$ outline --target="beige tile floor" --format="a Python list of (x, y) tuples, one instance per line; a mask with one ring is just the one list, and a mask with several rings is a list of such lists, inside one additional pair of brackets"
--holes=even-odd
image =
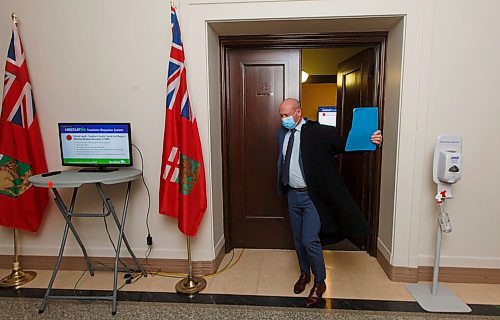
[[(240, 257), (239, 261), (231, 268), (213, 276), (207, 277), (207, 286), (203, 293), (256, 295), (273, 296), (297, 296), (291, 291), (298, 275), (298, 266), (294, 251), (286, 250), (271, 250), (235, 249), (233, 263)], [(415, 301), (405, 287), (405, 283), (390, 281), (381, 268), (375, 258), (371, 257), (366, 252), (353, 252), (325, 251), (325, 259), (327, 267), (327, 290), (324, 297), (332, 298), (371, 299), (382, 300)], [(491, 304), (500, 305), (500, 285), (449, 283), (445, 284), (467, 303), (474, 304)], [(138, 279), (135, 283), (125, 285), (122, 290), (130, 291), (175, 292), (175, 285), (179, 279), (160, 276), (156, 275)], [(112, 272), (104, 271), (98, 271), (93, 278), (87, 272), (78, 283), (77, 289), (96, 289), (107, 290), (112, 288)], [(82, 271), (59, 271), (53, 288), (73, 289), (81, 275)], [(30, 288), (46, 288), (51, 274), (51, 270), (36, 270), (38, 275), (36, 279), (23, 287)], [(232, 254), (228, 253), (221, 264), (221, 269), (230, 262)], [(10, 270), (0, 269), (0, 277), (8, 275)], [(305, 290), (300, 296), (307, 296), (309, 290)], [(120, 282), (124, 281), (120, 273)]]

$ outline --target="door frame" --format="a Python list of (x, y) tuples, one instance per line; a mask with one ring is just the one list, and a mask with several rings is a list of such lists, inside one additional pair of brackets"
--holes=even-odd
[[(330, 33), (312, 34), (266, 35), (224, 36), (219, 37), (220, 46), (221, 94), (222, 159), (223, 171), (223, 206), (225, 249), (226, 253), (232, 251), (231, 241), (229, 205), (231, 200), (229, 180), (227, 175), (229, 166), (228, 123), (230, 109), (228, 105), (228, 95), (226, 73), (228, 69), (227, 51), (231, 49), (267, 49), (292, 48), (296, 49), (317, 48), (335, 48), (357, 46), (374, 47), (377, 53), (378, 69), (376, 81), (376, 89), (379, 111), (379, 127), (383, 128), (384, 95), (386, 54), (386, 48), (388, 32), (361, 32), (357, 33)], [(379, 147), (375, 155), (375, 163), (373, 172), (374, 188), (369, 192), (371, 217), (370, 226), (372, 232), (367, 241), (367, 252), (372, 256), (377, 256), (377, 250), (381, 172), (382, 153)]]

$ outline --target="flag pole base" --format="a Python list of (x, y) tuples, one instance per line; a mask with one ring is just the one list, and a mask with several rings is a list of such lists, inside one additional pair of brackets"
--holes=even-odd
[(207, 284), (205, 279), (200, 277), (186, 277), (179, 281), (176, 285), (176, 292), (178, 293), (187, 295), (192, 296), (204, 290)]
[(14, 266), (12, 271), (10, 275), (5, 277), (0, 280), (0, 287), (7, 288), (13, 288), (17, 289), (23, 285), (32, 281), (36, 276), (36, 272), (30, 271), (22, 271), (19, 265), (19, 262), (14, 262)]

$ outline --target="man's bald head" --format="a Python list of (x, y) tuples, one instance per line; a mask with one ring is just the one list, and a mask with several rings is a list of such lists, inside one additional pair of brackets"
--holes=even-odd
[(298, 109), (298, 116), (301, 117), (301, 112), (300, 108), (301, 108), (300, 102), (296, 99), (292, 98), (287, 98), (289, 99), (286, 99), (281, 103), (279, 107), (279, 111), (281, 118), (283, 118), (294, 115)]

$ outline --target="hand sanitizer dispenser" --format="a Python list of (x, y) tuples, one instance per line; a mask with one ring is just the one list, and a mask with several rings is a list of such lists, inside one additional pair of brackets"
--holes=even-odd
[(424, 284), (408, 284), (407, 287), (410, 292), (424, 310), (432, 312), (470, 312), (471, 308), (468, 306), (450, 290), (446, 286), (438, 284), (439, 268), (441, 249), (441, 241), (443, 232), (447, 234), (452, 233), (452, 227), (450, 217), (444, 208), (444, 204), (445, 200), (453, 197), (452, 192), (452, 185), (461, 179), (462, 173), (461, 139), (459, 136), (443, 135), (437, 138), (434, 154), (433, 163), (433, 180), (437, 185), (437, 191), (435, 199), (439, 208), (436, 233), (436, 248), (434, 260), (433, 278), (432, 285)]
[(462, 165), (462, 157), (461, 153), (454, 151), (440, 151), (439, 153), (437, 167), (437, 179), (441, 182), (446, 183), (453, 184), (461, 179)]
[(461, 179), (463, 169), (462, 164), (462, 155), (461, 151), (462, 145), (461, 137), (449, 135), (442, 135), (437, 137), (437, 141), (435, 147), (433, 162), (433, 180), (437, 185), (437, 193), (441, 194), (442, 198), (452, 198), (451, 185), (455, 183)]

